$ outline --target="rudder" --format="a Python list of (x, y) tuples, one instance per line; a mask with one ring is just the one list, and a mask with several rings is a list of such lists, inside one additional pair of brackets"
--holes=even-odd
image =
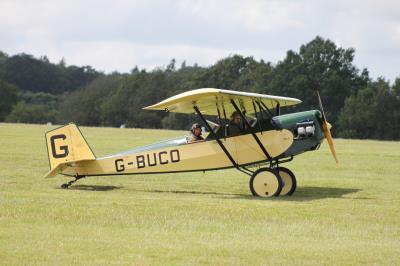
[(69, 163), (86, 160), (95, 160), (96, 157), (84, 138), (79, 129), (73, 122), (69, 124), (49, 131), (45, 134), (49, 161), (50, 167), (50, 172), (47, 173), (45, 177), (51, 177), (62, 171), (67, 167), (66, 163)]

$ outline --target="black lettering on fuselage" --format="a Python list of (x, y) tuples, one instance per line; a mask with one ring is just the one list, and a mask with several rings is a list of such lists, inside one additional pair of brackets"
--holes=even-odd
[(55, 158), (62, 158), (67, 157), (67, 156), (69, 152), (68, 147), (67, 145), (59, 146), (59, 149), (64, 152), (62, 153), (58, 153), (57, 154), (55, 141), (58, 139), (65, 140), (67, 135), (61, 134), (57, 135), (54, 135), (50, 137), (50, 141), (52, 153), (52, 156)]
[(178, 148), (173, 150), (169, 151), (169, 153), (166, 151), (162, 151), (158, 153), (152, 153), (144, 155), (137, 155), (136, 158), (136, 162), (137, 168), (152, 167), (158, 165), (158, 164), (163, 165), (170, 163), (175, 163), (180, 161), (180, 156)]
[(115, 161), (115, 167), (117, 172), (121, 172), (125, 170), (125, 165), (124, 167), (123, 159), (118, 159), (116, 160)]
[(146, 167), (145, 162), (145, 157), (143, 155), (139, 155), (137, 156), (136, 157), (136, 163), (138, 168), (142, 168)]
[(147, 162), (148, 166), (153, 167), (151, 166), (156, 166), (157, 164), (157, 160), (156, 153), (153, 153), (153, 160), (155, 161), (151, 162), (150, 155), (151, 154), (147, 154)]
[(168, 162), (168, 159), (163, 159), (162, 155), (167, 155), (169, 154), (165, 151), (163, 151), (159, 153), (159, 160), (160, 164), (168, 164), (169, 160)]
[(180, 160), (179, 150), (175, 149), (176, 150), (171, 150), (170, 153), (171, 162), (176, 163), (174, 162), (179, 162)]

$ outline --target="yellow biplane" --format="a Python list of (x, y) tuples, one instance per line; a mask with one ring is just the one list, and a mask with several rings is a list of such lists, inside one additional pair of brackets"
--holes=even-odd
[[(304, 152), (318, 149), (325, 136), (328, 142), (336, 163), (337, 159), (330, 132), (330, 125), (327, 121), (319, 98), (321, 112), (316, 110), (280, 115), (280, 108), (301, 103), (299, 99), (210, 88), (204, 88), (190, 91), (174, 96), (156, 104), (143, 108), (147, 110), (162, 110), (168, 112), (192, 114), (197, 114), (209, 132), (204, 140), (188, 144), (187, 137), (182, 137), (106, 156), (97, 158), (85, 140), (78, 127), (74, 123), (46, 132), (46, 138), (50, 167), (46, 177), (52, 177), (58, 174), (69, 176), (76, 178), (60, 187), (67, 188), (79, 179), (89, 176), (140, 174), (155, 174), (215, 170), (229, 168), (234, 168), (250, 176), (250, 190), (254, 196), (268, 197), (280, 195), (290, 195), (295, 191), (297, 182), (294, 173), (280, 165), (292, 160), (294, 156)], [(242, 133), (234, 136), (229, 136), (229, 115), (235, 112), (240, 115), (242, 123)], [(215, 118), (216, 122), (209, 121), (210, 117)], [(250, 167), (257, 166), (257, 171)]]

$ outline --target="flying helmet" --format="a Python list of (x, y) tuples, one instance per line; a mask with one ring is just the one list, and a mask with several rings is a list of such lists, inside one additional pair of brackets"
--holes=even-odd
[(194, 123), (191, 128), (191, 132), (194, 132), (194, 129), (199, 128), (201, 129), (201, 125), (198, 123)]

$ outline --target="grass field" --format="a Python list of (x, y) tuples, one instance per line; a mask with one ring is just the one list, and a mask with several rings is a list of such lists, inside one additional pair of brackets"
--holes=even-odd
[[(0, 264), (5, 265), (35, 264), (40, 265), (68, 265), (72, 264), (101, 265), (118, 264), (141, 265), (154, 264), (163, 265), (212, 264), (217, 265), (316, 264), (400, 264), (400, 142), (390, 142), (347, 140), (335, 140), (340, 164), (336, 167), (325, 142), (319, 151), (306, 153), (285, 165), (297, 175), (298, 189), (293, 196), (268, 199), (253, 198), (249, 190), (247, 176), (233, 170), (180, 174), (92, 177), (80, 180), (69, 190), (58, 189), (60, 185), (69, 179), (60, 176), (53, 179), (42, 179), (43, 175), (48, 171), (47, 153), (45, 147), (44, 132), (51, 128), (44, 126), (12, 124), (0, 124)], [(97, 157), (106, 154), (181, 135), (186, 132), (132, 129), (90, 128), (83, 127), (82, 131)]]

